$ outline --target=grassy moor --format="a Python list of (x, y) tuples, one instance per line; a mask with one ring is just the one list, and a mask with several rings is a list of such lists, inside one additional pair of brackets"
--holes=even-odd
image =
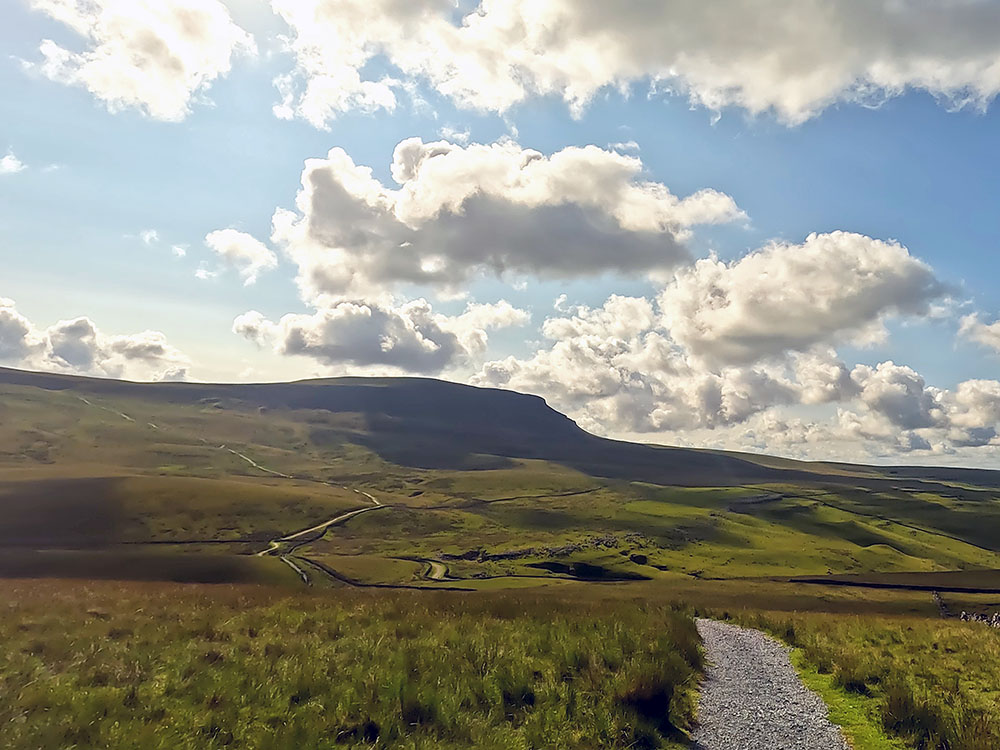
[(856, 748), (987, 748), (996, 742), (997, 631), (956, 615), (1000, 608), (1000, 476), (987, 472), (805, 463), (749, 455), (630, 444), (594, 438), (536, 398), (425, 380), (357, 378), (270, 385), (140, 384), (0, 370), (0, 548), (3, 724), (8, 747), (197, 748), (379, 747), (390, 748), (645, 748), (685, 746), (698, 722), (697, 692), (706, 667), (692, 613), (728, 619), (771, 633), (792, 647), (796, 668), (831, 706), (831, 717)]

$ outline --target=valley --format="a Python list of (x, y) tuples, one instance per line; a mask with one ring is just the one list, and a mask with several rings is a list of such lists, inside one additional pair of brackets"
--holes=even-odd
[[(193, 560), (208, 561), (204, 579), (216, 580), (223, 557), (237, 582), (256, 579), (322, 586), (365, 585), (482, 588), (558, 585), (568, 581), (653, 581), (759, 579), (815, 583), (824, 576), (906, 573), (907, 586), (935, 586), (935, 575), (1000, 569), (1000, 489), (990, 472), (937, 471), (817, 464), (619, 443), (589, 436), (535, 398), (417, 379), (320, 381), (265, 386), (145, 385), (0, 370), (3, 446), (0, 456), (0, 497), (8, 511), (0, 525), (8, 560), (0, 562), (23, 574), (41, 553), (39, 574), (59, 573), (59, 554), (69, 561), (88, 558), (113, 571), (115, 556), (147, 555), (149, 566), (122, 565), (119, 575), (155, 578), (158, 565), (165, 580), (198, 578)], [(441, 431), (442, 422), (459, 421), (454, 437)], [(619, 455), (621, 463), (609, 471), (608, 453)], [(640, 480), (623, 477), (631, 467)]]
[[(990, 653), (997, 633), (982, 622), (958, 620), (962, 611), (986, 618), (1000, 605), (1000, 475), (983, 471), (797, 462), (771, 457), (630, 444), (590, 436), (534, 397), (419, 379), (346, 379), (269, 385), (135, 384), (0, 369), (0, 583), (10, 609), (0, 628), (14, 644), (0, 689), (16, 715), (37, 717), (19, 729), (23, 748), (40, 739), (126, 748), (131, 740), (103, 715), (165, 747), (177, 742), (221, 748), (241, 739), (263, 749), (335, 734), (337, 746), (464, 747), (470, 742), (524, 748), (558, 735), (567, 746), (683, 747), (695, 729), (696, 682), (706, 669), (694, 624), (696, 614), (755, 628), (794, 648), (792, 662), (858, 750), (932, 746), (927, 738), (969, 737), (959, 726), (975, 714), (982, 743), (1000, 735), (979, 687), (995, 672), (992, 660), (962, 690), (961, 716), (938, 701), (950, 672), (934, 669), (922, 649), (941, 640)], [(374, 686), (347, 663), (354, 648), (377, 648), (371, 658), (389, 687)], [(455, 648), (499, 671), (445, 677)], [(88, 634), (110, 639), (112, 651), (73, 667), (72, 653), (86, 653)], [(529, 644), (495, 662), (489, 638)], [(308, 666), (316, 654), (325, 654), (348, 681)], [(599, 702), (586, 686), (608, 680), (619, 686)], [(144, 654), (140, 672), (124, 667), (130, 648)], [(469, 698), (454, 704), (447, 686), (455, 678)], [(319, 709), (328, 704), (345, 706), (347, 719)], [(58, 635), (68, 617), (76, 624), (71, 639)], [(34, 700), (57, 721), (43, 726)], [(169, 721), (156, 712), (169, 703), (178, 716)], [(418, 662), (433, 681), (412, 678)], [(275, 681), (267, 696), (254, 685)], [(583, 692), (565, 687), (569, 674)]]

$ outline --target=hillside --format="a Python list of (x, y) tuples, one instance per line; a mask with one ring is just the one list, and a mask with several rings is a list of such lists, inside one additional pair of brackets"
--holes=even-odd
[(909, 477), (929, 481), (955, 481), (962, 479), (982, 485), (1000, 487), (1000, 472), (966, 469), (914, 467), (869, 467), (857, 465), (803, 462), (769, 457), (630, 443), (597, 437), (579, 428), (572, 420), (549, 407), (540, 397), (497, 389), (481, 388), (426, 378), (340, 378), (259, 384), (140, 383), (33, 372), (0, 368), (0, 384), (30, 387), (49, 391), (176, 406), (204, 406), (241, 411), (308, 411), (360, 417), (360, 423), (313, 428), (310, 437), (315, 442), (357, 441), (393, 463), (423, 468), (460, 469), (483, 467), (483, 457), (494, 457), (493, 465), (503, 465), (503, 459), (539, 459), (559, 463), (591, 475), (682, 486), (731, 485), (767, 481), (809, 481), (843, 474), (860, 479)]
[(536, 396), (417, 378), (344, 378), (268, 384), (135, 383), (0, 369), (0, 542), (0, 573), (193, 580), (243, 580), (457, 588), (555, 583), (564, 580), (706, 579), (999, 569), (1000, 472), (799, 462), (764, 456), (634, 444), (591, 436)]

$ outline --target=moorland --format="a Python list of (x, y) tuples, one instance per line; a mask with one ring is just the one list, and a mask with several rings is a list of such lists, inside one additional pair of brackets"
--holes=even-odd
[[(14, 747), (67, 746), (142, 747), (659, 747), (682, 741), (696, 713), (694, 694), (703, 665), (691, 619), (696, 612), (763, 628), (796, 648), (797, 662), (839, 715), (856, 747), (995, 747), (999, 636), (991, 628), (941, 615), (1000, 609), (1000, 471), (801, 462), (767, 456), (625, 443), (591, 436), (536, 397), (424, 379), (345, 378), (278, 384), (133, 383), (0, 369), (0, 572), (4, 602), (3, 719)], [(954, 677), (972, 651), (978, 666)]]

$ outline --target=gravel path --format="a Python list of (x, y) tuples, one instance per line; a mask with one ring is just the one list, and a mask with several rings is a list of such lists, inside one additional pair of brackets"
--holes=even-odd
[(739, 627), (712, 620), (700, 619), (696, 624), (705, 646), (709, 665), (699, 704), (699, 727), (694, 731), (695, 748), (702, 750), (850, 750), (840, 731), (829, 720), (826, 706), (820, 698), (804, 686), (791, 665), (788, 651), (782, 644), (758, 631)]

